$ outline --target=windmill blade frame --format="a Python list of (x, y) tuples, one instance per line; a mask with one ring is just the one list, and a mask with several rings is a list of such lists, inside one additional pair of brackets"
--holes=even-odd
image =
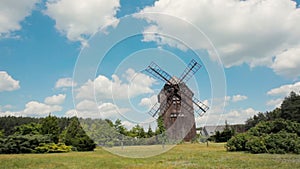
[[(195, 97), (193, 97), (192, 100), (195, 105), (201, 110), (205, 113), (209, 110), (209, 107), (202, 102), (198, 99)], [(198, 114), (200, 115), (199, 112)]]
[[(210, 108), (202, 102), (200, 100), (193, 96), (189, 96), (192, 97), (192, 102), (195, 103), (193, 104), (197, 106), (195, 107), (199, 109), (196, 111), (195, 112), (200, 115), (203, 113), (200, 114), (199, 112), (200, 110), (205, 113), (206, 113), (206, 111)], [(187, 97), (189, 97), (185, 92), (181, 92), (181, 94)], [(184, 99), (183, 101), (185, 101)]]
[(171, 84), (169, 85), (173, 84), (175, 84), (171, 82), (172, 77), (165, 71), (156, 64), (157, 63), (151, 62), (151, 63), (145, 70), (147, 72), (154, 77), (161, 80), (166, 83)]
[(154, 117), (158, 114), (159, 110), (165, 110), (164, 112), (159, 115), (164, 115), (165, 112), (171, 107), (170, 105), (172, 104), (169, 98), (173, 97), (171, 98), (173, 98), (174, 94), (171, 94), (169, 97), (165, 98), (162, 102), (163, 104), (156, 103), (156, 104), (152, 106), (152, 107), (148, 113), (149, 114), (153, 117)]
[(199, 64), (193, 59), (191, 61), (183, 72), (179, 79), (179, 82), (177, 83), (183, 83), (181, 82), (185, 83), (199, 70), (202, 66)]

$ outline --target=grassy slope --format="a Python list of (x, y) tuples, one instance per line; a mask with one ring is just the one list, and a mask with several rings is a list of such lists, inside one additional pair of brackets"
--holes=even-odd
[(226, 152), (223, 144), (212, 144), (208, 147), (204, 144), (184, 144), (175, 147), (166, 153), (156, 156), (148, 158), (142, 158), (138, 159), (119, 157), (101, 149), (99, 149), (94, 152), (76, 152), (60, 154), (29, 154), (7, 155), (0, 155), (0, 168), (73, 168), (126, 168), (130, 169), (141, 168), (154, 168), (152, 169), (164, 168), (231, 168), (286, 168), (290, 169), (295, 168), (300, 168), (300, 155), (294, 155), (290, 154), (286, 155), (255, 154), (251, 154), (239, 152)]

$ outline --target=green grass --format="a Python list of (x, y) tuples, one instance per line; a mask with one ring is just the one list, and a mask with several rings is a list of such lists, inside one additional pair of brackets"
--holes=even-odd
[[(265, 154), (252, 154), (240, 152), (226, 152), (223, 144), (210, 144), (208, 148), (205, 144), (186, 144), (176, 146), (169, 151), (160, 155), (147, 158), (126, 158), (115, 155), (100, 148), (95, 150), (94, 152), (76, 152), (57, 154), (27, 154), (5, 155), (0, 155), (0, 168), (6, 168), (10, 169), (15, 168), (66, 168), (74, 169), (79, 168), (85, 169), (86, 168), (126, 168), (130, 169), (147, 168), (153, 169), (166, 168), (172, 169), (173, 168), (218, 168), (222, 169), (229, 168), (267, 168), (265, 169), (274, 168), (285, 168), (289, 169), (296, 168), (300, 168), (300, 155), (288, 154), (281, 155)], [(126, 153), (140, 153), (136, 150), (149, 149), (146, 145), (139, 147), (125, 147), (123, 150), (119, 147), (111, 148), (110, 151), (118, 152), (123, 151), (129, 151)], [(160, 147), (150, 147), (150, 149), (157, 149)]]

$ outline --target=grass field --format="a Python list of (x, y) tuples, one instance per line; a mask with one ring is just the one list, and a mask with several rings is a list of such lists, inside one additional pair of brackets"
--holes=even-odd
[[(95, 168), (126, 168), (131, 169), (146, 168), (155, 169), (164, 168), (162, 169), (183, 168), (218, 168), (222, 169), (229, 168), (263, 168), (267, 169), (274, 168), (288, 168), (286, 169), (300, 168), (300, 155), (288, 154), (281, 155), (261, 154), (252, 154), (240, 152), (226, 152), (223, 144), (210, 144), (208, 148), (205, 144), (186, 144), (176, 146), (169, 151), (160, 155), (147, 158), (127, 158), (118, 156), (110, 153), (100, 148), (95, 150), (94, 152), (77, 152), (58, 154), (27, 154), (5, 155), (0, 155), (0, 168), (5, 168), (9, 169), (18, 168), (68, 168), (73, 169), (80, 168), (84, 169)], [(112, 148), (111, 151), (125, 151), (137, 152), (142, 149), (149, 149), (149, 147), (144, 146), (142, 147), (125, 147), (123, 150), (119, 147)]]

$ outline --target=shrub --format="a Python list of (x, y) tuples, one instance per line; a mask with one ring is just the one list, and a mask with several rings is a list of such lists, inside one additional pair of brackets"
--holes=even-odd
[(267, 148), (271, 154), (272, 153), (281, 154), (293, 152), (296, 153), (297, 151), (297, 145), (299, 148), (299, 137), (294, 133), (287, 133), (286, 131), (282, 131), (278, 133), (270, 134), (266, 139), (266, 144)]
[(35, 147), (39, 146), (39, 144), (44, 143), (50, 143), (50, 139), (49, 136), (45, 135), (11, 135), (4, 139), (1, 139), (0, 142), (0, 154), (4, 154), (2, 153), (9, 154), (26, 153), (30, 153), (34, 152)]
[(228, 140), (227, 144), (225, 146), (228, 151), (245, 151), (246, 149), (246, 143), (250, 137), (251, 136), (246, 133), (240, 133), (242, 134), (237, 134), (237, 135), (232, 137), (232, 138)]
[(278, 154), (291, 153), (295, 153), (300, 154), (300, 138), (299, 136), (300, 124), (295, 122), (283, 120), (284, 119), (277, 119), (277, 120), (265, 122), (261, 122), (254, 127), (249, 130), (245, 133), (236, 135), (227, 142), (226, 147), (228, 151), (248, 151), (252, 153), (274, 153)]
[(251, 139), (247, 141), (245, 146), (246, 150), (250, 151), (249, 152), (257, 154), (258, 153), (266, 153), (267, 151), (264, 139), (263, 137), (259, 137), (253, 136), (255, 137), (251, 137)]
[(36, 147), (35, 146), (34, 152), (37, 153), (62, 153), (71, 151), (72, 147), (71, 146), (67, 146), (63, 143), (57, 143), (59, 144), (51, 143), (47, 143), (49, 144), (42, 143), (40, 146)]

